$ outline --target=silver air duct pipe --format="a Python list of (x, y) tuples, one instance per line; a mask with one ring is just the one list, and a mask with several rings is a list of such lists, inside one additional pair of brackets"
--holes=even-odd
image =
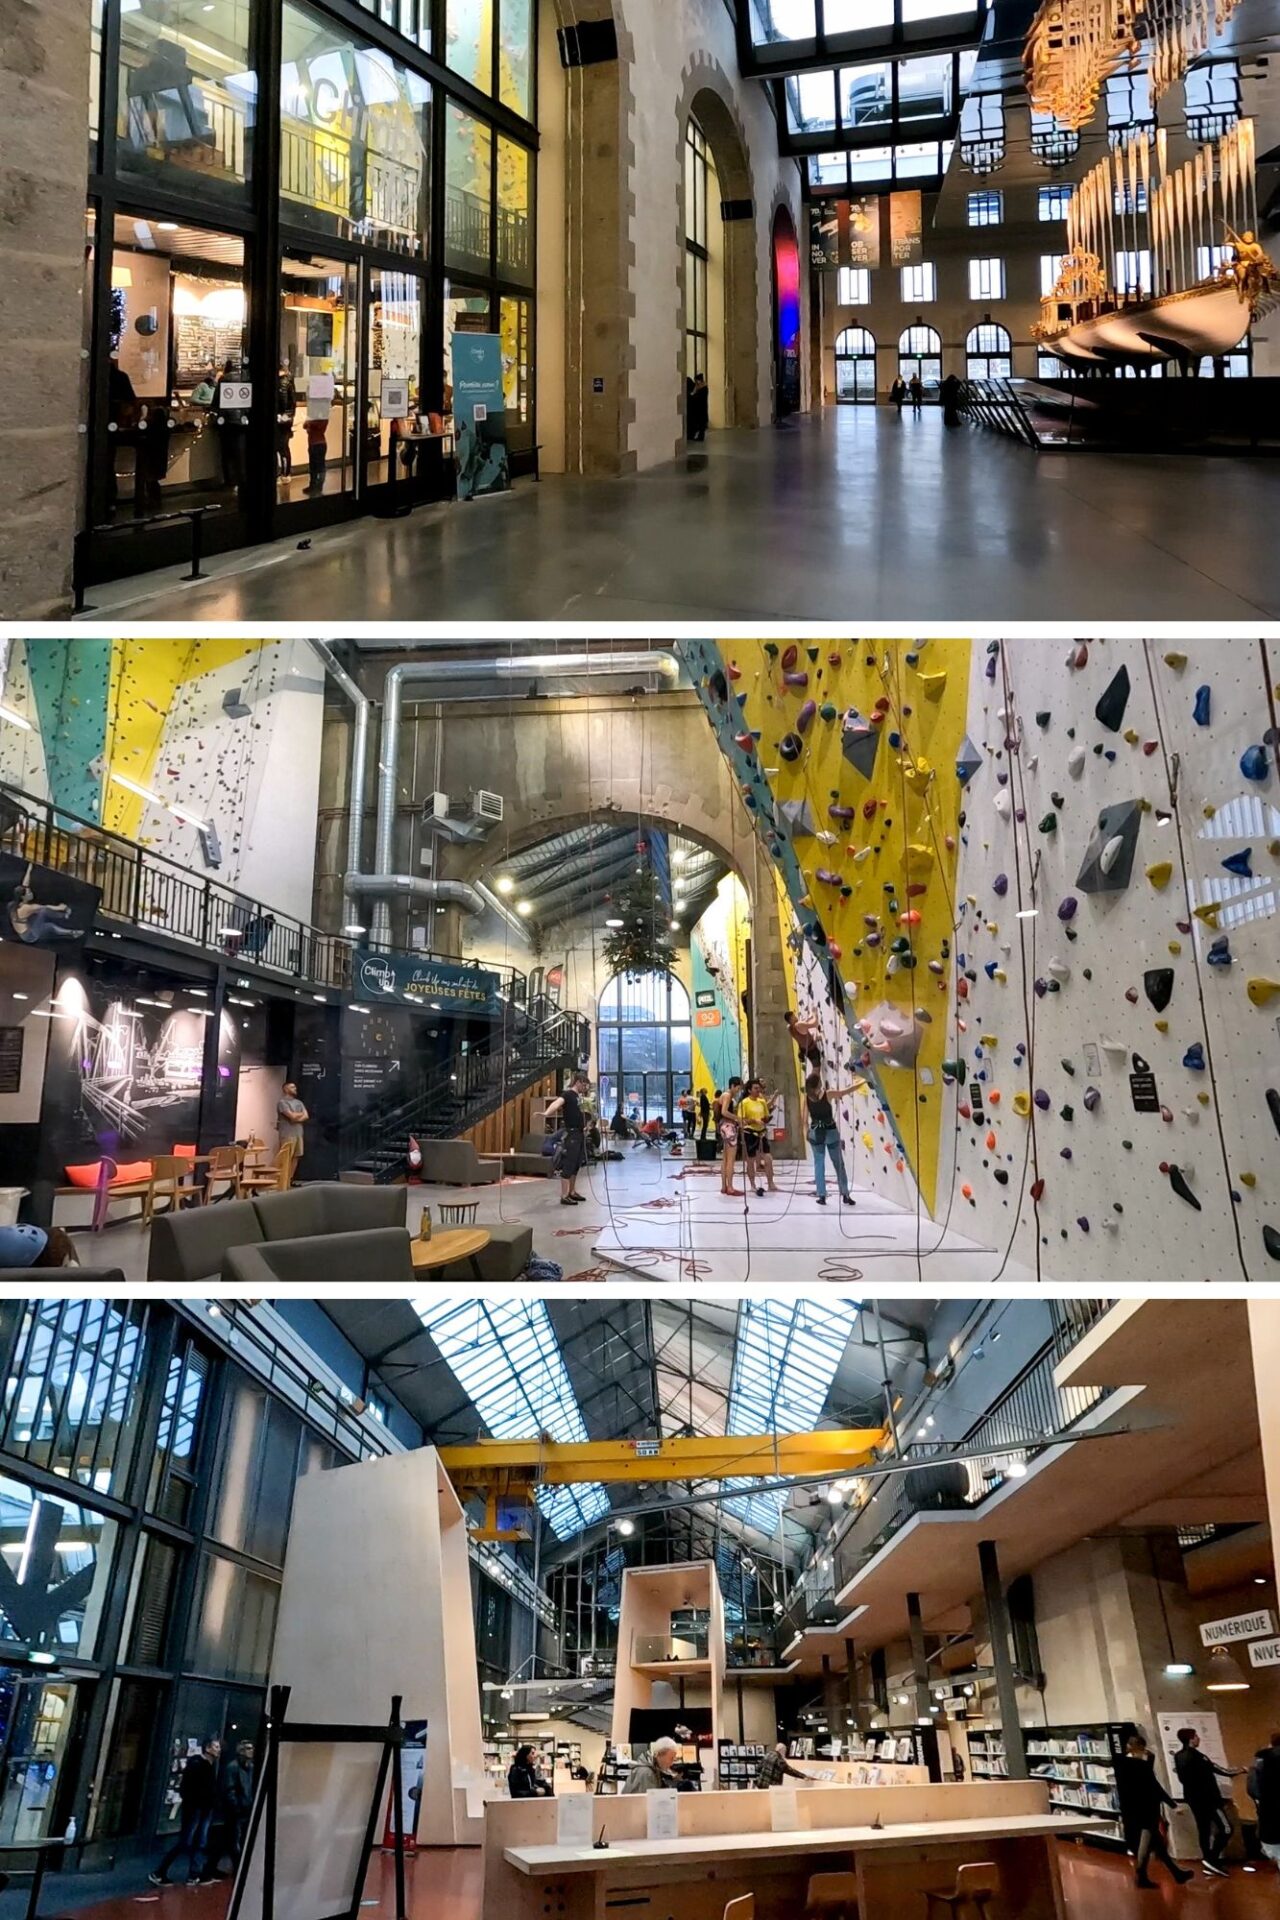
[[(429, 692), (444, 685), (492, 677), (500, 680), (568, 677), (597, 672), (618, 673), (658, 668), (675, 676), (677, 666), (670, 646), (622, 653), (511, 654), (477, 660), (416, 661), (392, 667), (386, 675), (379, 763), (377, 818), (373, 879), (391, 876), (403, 691), (407, 684), (420, 684)], [(376, 897), (371, 932), (371, 946), (384, 949), (390, 945), (391, 925), (387, 897)], [(376, 887), (365, 889), (377, 895)]]
[(365, 874), (347, 872), (344, 885), (352, 896), (370, 895), (388, 898), (392, 897), (423, 901), (438, 906), (454, 906), (471, 915), (479, 915), (485, 912), (487, 903), (478, 889), (467, 882), (449, 879), (434, 879), (398, 874)]
[[(354, 720), (349, 783), (349, 810), (346, 863), (346, 874), (357, 872), (361, 866), (369, 727), (372, 703), (340, 663), (328, 642), (312, 638), (309, 644), (328, 672), (353, 705)], [(342, 912), (344, 933), (352, 934), (357, 923), (355, 901), (345, 881)]]

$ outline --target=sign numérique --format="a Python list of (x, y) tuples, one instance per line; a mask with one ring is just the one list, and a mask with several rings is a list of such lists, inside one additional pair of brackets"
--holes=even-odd
[(360, 949), (355, 956), (354, 987), (358, 998), (375, 1001), (395, 1001), (429, 1011), (491, 1015), (499, 1012), (499, 977), (487, 970), (416, 958), (410, 955), (378, 953)]

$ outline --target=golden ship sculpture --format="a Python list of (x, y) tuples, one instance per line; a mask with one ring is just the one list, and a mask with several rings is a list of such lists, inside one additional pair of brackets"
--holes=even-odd
[[(1280, 275), (1257, 239), (1254, 122), (1244, 119), (1169, 172), (1165, 129), (1134, 134), (1104, 157), (1076, 188), (1067, 215), (1068, 246), (1054, 290), (1041, 300), (1042, 318), (1032, 331), (1046, 348), (1068, 364), (1096, 366), (1219, 358), (1235, 349), (1254, 321), (1278, 303)], [(1150, 283), (1141, 272), (1143, 254), (1150, 256)]]
[(1031, 106), (1038, 113), (1053, 115), (1063, 127), (1079, 132), (1090, 124), (1108, 78), (1122, 69), (1134, 70), (1141, 55), (1146, 55), (1153, 106), (1209, 49), (1215, 35), (1224, 29), (1241, 0), (1042, 0), (1024, 43), (1023, 66)]

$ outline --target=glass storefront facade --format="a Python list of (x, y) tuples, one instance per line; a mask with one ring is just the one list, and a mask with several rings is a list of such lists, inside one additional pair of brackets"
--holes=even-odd
[(93, 580), (186, 556), (191, 510), (205, 508), (205, 547), (215, 552), (367, 511), (394, 511), (413, 498), (442, 497), (452, 489), (450, 344), (457, 325), (502, 337), (513, 472), (533, 463), (537, 0), (97, 0), (94, 18), (87, 230), (86, 340), (91, 372), (84, 577)]
[(73, 1813), (87, 1862), (131, 1840), (144, 1847), (177, 1825), (176, 1780), (192, 1740), (254, 1738), (261, 1718), (294, 1487), (301, 1476), (380, 1450), (335, 1416), (330, 1437), (202, 1334), (197, 1324), (167, 1305), (145, 1302), (13, 1300), (0, 1304), (0, 1357), (4, 1364), (0, 1444), (0, 1841), (19, 1845), (62, 1832)]

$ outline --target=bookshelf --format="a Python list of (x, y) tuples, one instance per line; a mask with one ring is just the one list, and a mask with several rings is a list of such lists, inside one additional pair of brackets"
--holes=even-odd
[(743, 1744), (721, 1739), (718, 1744), (717, 1786), (721, 1790), (731, 1791), (754, 1788), (759, 1767), (767, 1751), (763, 1744)]
[[(1133, 1730), (1130, 1723), (1097, 1724), (1023, 1728), (1029, 1773), (1047, 1783), (1053, 1810), (1094, 1815), (1108, 1822), (1094, 1838), (1110, 1844), (1123, 1844), (1115, 1782), (1115, 1762), (1123, 1754), (1125, 1737)], [(975, 1780), (1008, 1778), (1007, 1758), (1003, 1734), (998, 1730), (968, 1732), (970, 1774)]]

